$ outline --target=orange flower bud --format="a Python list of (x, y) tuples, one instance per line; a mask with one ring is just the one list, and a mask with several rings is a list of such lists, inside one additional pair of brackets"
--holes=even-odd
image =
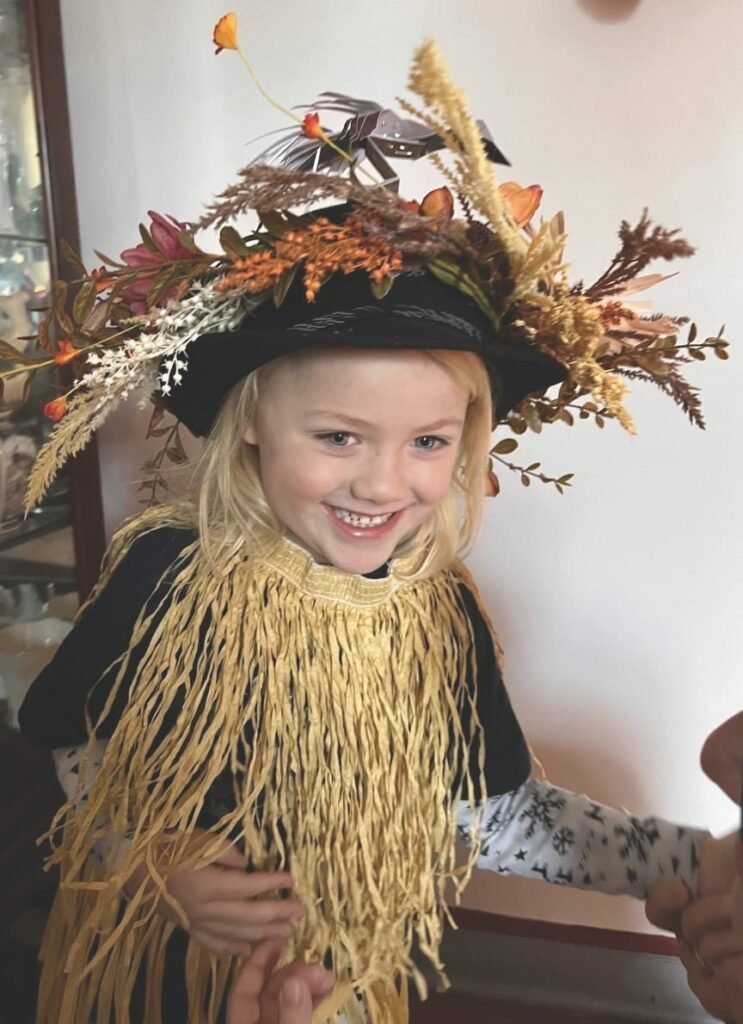
[(64, 395), (45, 404), (43, 408), (43, 414), (52, 421), (57, 422), (64, 416), (67, 410), (67, 399)]
[(304, 135), (310, 138), (315, 138), (327, 142), (327, 136), (320, 123), (319, 114), (315, 112), (305, 114), (302, 124), (301, 130)]
[(495, 472), (491, 470), (487, 475), (486, 479), (485, 492), (485, 497), (496, 497), (500, 492), (500, 485), (499, 480)]
[(420, 206), (420, 212), (426, 216), (440, 218), (446, 220), (452, 219), (454, 211), (454, 201), (453, 196), (448, 187), (443, 186), (428, 193), (423, 199)]
[(73, 343), (69, 339), (65, 339), (58, 342), (58, 354), (53, 358), (56, 365), (64, 365), (72, 361), (80, 354), (81, 350), (74, 347)]
[(106, 267), (101, 267), (93, 270), (90, 275), (91, 280), (95, 283), (96, 294), (99, 294), (111, 287), (114, 282), (113, 278), (109, 276)]
[(216, 47), (215, 53), (219, 55), (224, 49), (235, 50), (239, 49), (237, 34), (237, 17), (236, 13), (232, 12), (221, 17), (214, 28), (213, 35), (213, 41)]
[(499, 190), (506, 203), (509, 214), (517, 228), (523, 228), (530, 222), (540, 204), (543, 192), (542, 188), (536, 184), (523, 188), (515, 182), (506, 182), (499, 186)]

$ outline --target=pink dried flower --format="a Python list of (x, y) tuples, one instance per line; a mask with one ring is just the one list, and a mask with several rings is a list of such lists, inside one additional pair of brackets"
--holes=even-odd
[[(153, 251), (143, 242), (122, 252), (120, 259), (130, 267), (145, 270), (143, 274), (137, 276), (120, 291), (120, 298), (129, 308), (134, 315), (144, 314), (149, 308), (147, 297), (157, 274), (164, 265), (180, 261), (191, 261), (199, 257), (182, 243), (179, 236), (182, 231), (187, 230), (190, 226), (171, 217), (167, 217), (154, 211), (148, 211), (151, 221), (149, 233), (157, 252)], [(158, 305), (165, 304), (177, 288), (177, 282), (159, 296)]]

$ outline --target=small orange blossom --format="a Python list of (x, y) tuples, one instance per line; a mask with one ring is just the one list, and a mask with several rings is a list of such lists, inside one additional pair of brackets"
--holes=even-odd
[(106, 268), (104, 266), (92, 270), (90, 274), (90, 279), (94, 282), (97, 295), (106, 290), (114, 283), (113, 278), (109, 276)]
[(79, 355), (81, 350), (74, 347), (73, 343), (68, 339), (64, 339), (58, 342), (58, 354), (53, 358), (56, 365), (64, 365), (72, 361)]
[(58, 422), (65, 414), (67, 410), (67, 399), (64, 395), (45, 404), (43, 408), (43, 414), (54, 422)]
[(214, 28), (213, 35), (213, 41), (216, 47), (215, 53), (218, 54), (226, 49), (233, 50), (239, 50), (237, 31), (237, 15), (233, 11), (220, 18)]
[(315, 138), (324, 142), (328, 141), (327, 135), (320, 123), (319, 113), (314, 112), (305, 114), (302, 123), (301, 130), (304, 135), (310, 138)]

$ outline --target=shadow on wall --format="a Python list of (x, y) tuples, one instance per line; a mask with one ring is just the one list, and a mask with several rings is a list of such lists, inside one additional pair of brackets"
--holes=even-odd
[[(629, 897), (618, 897), (549, 884), (540, 879), (500, 876), (490, 871), (477, 870), (462, 898), (462, 906), (496, 914), (568, 924), (583, 924), (595, 927), (634, 932), (656, 932), (645, 919), (644, 903)], [(538, 735), (530, 737), (536, 754), (544, 764), (550, 782), (570, 790), (585, 792), (586, 766), (590, 764), (590, 797), (598, 801), (610, 803), (608, 792), (613, 791), (625, 794), (629, 810), (645, 807), (641, 771), (631, 773), (627, 761), (619, 762), (607, 757), (605, 749), (579, 744), (577, 738), (584, 734), (577, 722), (574, 734), (576, 741), (570, 748), (557, 747), (542, 742)]]
[(578, 6), (594, 20), (606, 23), (620, 22), (629, 19), (640, 5), (641, 0), (577, 0)]

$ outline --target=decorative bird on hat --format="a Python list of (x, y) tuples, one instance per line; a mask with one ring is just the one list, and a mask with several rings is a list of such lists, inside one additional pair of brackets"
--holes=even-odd
[[(326, 170), (332, 173), (340, 173), (347, 167), (339, 149), (356, 158), (358, 163), (366, 157), (382, 177), (385, 185), (397, 191), (400, 179), (385, 158), (416, 159), (445, 148), (445, 142), (424, 123), (401, 116), (393, 110), (382, 106), (374, 101), (352, 97), (339, 92), (327, 91), (322, 93), (315, 103), (303, 109), (339, 112), (351, 115), (337, 133), (324, 129), (310, 135), (311, 119), (319, 119), (317, 114), (306, 114), (304, 127), (279, 130), (280, 137), (257, 156), (253, 162), (276, 164), (295, 170), (310, 171)], [(486, 156), (494, 163), (510, 167), (510, 163), (495, 143), (485, 121), (477, 120)]]

